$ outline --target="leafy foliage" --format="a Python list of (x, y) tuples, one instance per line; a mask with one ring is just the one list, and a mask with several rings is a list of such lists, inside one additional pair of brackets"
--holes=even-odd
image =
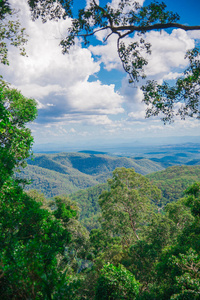
[(46, 210), (41, 208), (41, 204), (29, 197), (15, 181), (10, 180), (5, 183), (1, 189), (0, 198), (1, 207), (0, 214), (1, 223), (0, 224), (0, 255), (1, 259), (0, 274), (1, 299), (24, 299), (29, 297), (36, 298), (42, 295), (50, 300), (53, 293), (57, 292), (58, 284), (62, 276), (59, 270), (59, 263), (58, 255), (63, 256), (65, 250), (65, 246), (70, 242), (70, 233), (62, 225), (59, 220), (54, 219), (52, 214)]
[[(174, 115), (180, 115), (183, 120), (187, 116), (199, 118), (199, 101), (200, 91), (199, 87), (200, 83), (200, 68), (199, 53), (199, 49), (196, 48), (192, 50), (187, 52), (186, 58), (188, 58), (190, 63), (188, 67), (184, 72), (184, 76), (178, 79), (175, 86), (170, 86), (166, 81), (161, 85), (154, 81), (148, 81), (147, 85), (143, 86), (144, 96), (144, 101), (148, 106), (147, 113), (147, 117), (156, 116), (160, 113), (164, 114), (163, 115), (162, 119), (164, 123), (173, 121)], [(175, 109), (175, 103), (181, 103), (181, 106), (177, 109)]]
[(106, 299), (114, 300), (117, 299), (128, 299), (132, 300), (137, 298), (136, 297), (139, 292), (139, 282), (137, 282), (132, 274), (125, 268), (121, 265), (117, 267), (113, 266), (112, 264), (109, 264), (104, 266), (102, 270), (100, 271), (100, 275), (97, 284), (97, 288), (96, 295), (95, 299)]
[(14, 89), (11, 89), (2, 83), (0, 86), (0, 111), (1, 115), (0, 124), (0, 162), (1, 172), (0, 187), (4, 182), (13, 172), (13, 168), (23, 166), (25, 165), (25, 159), (29, 156), (30, 152), (29, 152), (33, 142), (33, 139), (30, 133), (30, 130), (25, 127), (26, 123), (33, 121), (37, 114), (36, 106), (36, 102), (34, 100), (23, 97), (20, 92)]
[[(26, 194), (23, 189), (24, 181), (12, 178), (15, 168), (24, 167), (26, 158), (30, 155), (30, 151), (33, 141), (30, 130), (25, 127), (27, 123), (34, 120), (37, 112), (36, 108), (36, 104), (34, 100), (23, 97), (19, 91), (10, 88), (3, 83), (0, 85), (0, 108), (1, 112), (0, 127), (0, 163), (1, 169), (0, 188), (0, 286), (2, 299), (23, 299), (27, 298), (38, 299), (43, 298), (52, 299), (53, 295), (58, 298), (62, 293), (61, 286), (66, 286), (66, 265), (62, 263), (65, 261), (65, 250), (71, 239), (71, 233), (67, 228), (66, 224), (70, 218), (75, 218), (75, 212), (68, 206), (64, 206), (58, 199), (56, 213), (51, 213), (49, 209), (45, 209), (47, 202), (41, 203), (45, 198), (37, 196), (36, 193)], [(64, 227), (63, 220), (66, 222)]]
[(51, 0), (44, 0), (46, 1), (40, 0), (28, 0), (28, 3), (30, 7), (32, 15), (33, 20), (35, 20), (40, 17), (41, 18), (43, 22), (45, 22), (52, 19), (57, 20), (61, 18), (65, 18), (67, 16), (72, 16), (71, 7), (73, 0), (57, 0), (59, 1)]
[(83, 225), (90, 231), (95, 228), (99, 228), (100, 226), (99, 220), (100, 212), (100, 207), (98, 203), (98, 200), (100, 195), (103, 191), (108, 189), (108, 185), (106, 184), (101, 184), (90, 188), (88, 188), (85, 190), (81, 190), (77, 192), (70, 195), (69, 194), (70, 199), (77, 202), (81, 210), (80, 215), (80, 220)]
[(9, 63), (7, 55), (8, 53), (7, 43), (10, 43), (10, 45), (14, 46), (19, 48), (21, 56), (22, 55), (26, 55), (24, 45), (27, 41), (27, 36), (25, 33), (25, 28), (22, 28), (20, 22), (14, 17), (18, 14), (17, 13), (14, 9), (12, 9), (8, 0), (1, 0), (0, 3), (0, 63), (6, 64), (8, 65)]

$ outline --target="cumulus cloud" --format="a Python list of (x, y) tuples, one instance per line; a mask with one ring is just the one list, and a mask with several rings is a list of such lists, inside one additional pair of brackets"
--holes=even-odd
[(156, 76), (162, 79), (167, 73), (172, 72), (177, 68), (182, 68), (186, 66), (188, 62), (185, 58), (185, 54), (187, 50), (191, 49), (195, 46), (194, 40), (191, 39), (186, 32), (180, 29), (174, 29), (171, 34), (164, 31), (159, 32), (153, 31), (146, 34), (146, 41), (151, 43), (152, 54), (149, 58), (149, 62), (146, 68), (146, 74), (152, 76)]
[[(90, 45), (89, 50), (94, 54), (92, 55), (98, 56), (99, 60), (98, 59), (99, 62), (104, 64), (104, 68), (109, 71), (113, 69), (116, 69), (123, 70), (117, 51), (117, 36), (113, 35), (109, 37), (109, 38), (105, 44), (94, 46)], [(104, 31), (106, 32), (101, 31), (96, 34), (97, 39), (101, 41), (103, 41), (107, 34), (109, 34), (109, 31)]]
[(91, 113), (99, 112), (99, 114), (116, 114), (121, 113), (124, 111), (121, 105), (124, 99), (119, 94), (114, 91), (114, 85), (102, 85), (99, 81), (93, 82), (88, 82), (84, 81), (84, 82), (79, 81), (77, 84), (69, 88), (68, 92), (68, 96), (72, 111), (87, 111)]
[(70, 120), (73, 120), (75, 113), (80, 113), (83, 115), (94, 115), (96, 120), (93, 124), (100, 124), (101, 120), (103, 125), (110, 120), (101, 117), (97, 118), (98, 115), (107, 114), (116, 114), (124, 112), (122, 106), (123, 101), (123, 97), (116, 92), (114, 85), (104, 85), (98, 80), (95, 82), (88, 82), (89, 77), (100, 71), (100, 67), (99, 62), (95, 62), (90, 51), (77, 45), (72, 48), (69, 55), (63, 55), (59, 46), (60, 38), (66, 35), (67, 29), (71, 24), (71, 19), (48, 22), (44, 24), (39, 20), (32, 22), (30, 18), (30, 14), (25, 1), (20, 1), (12, 0), (12, 3), (21, 10), (20, 15), (26, 16), (23, 20), (23, 24), (26, 28), (29, 37), (28, 42), (26, 47), (27, 57), (19, 56), (16, 49), (10, 48), (9, 55), (10, 67), (5, 66), (1, 68), (5, 79), (21, 90), (25, 96), (34, 98), (38, 101), (39, 115), (37, 121), (42, 123), (57, 122), (65, 117), (66, 122), (70, 119), (67, 117), (71, 114)]

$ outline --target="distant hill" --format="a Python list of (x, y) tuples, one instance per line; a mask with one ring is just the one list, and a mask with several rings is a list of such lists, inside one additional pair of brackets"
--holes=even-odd
[(34, 160), (30, 159), (27, 161), (28, 165), (20, 174), (16, 175), (33, 181), (28, 187), (28, 189), (37, 189), (44, 193), (46, 197), (52, 197), (58, 194), (70, 194), (81, 189), (84, 189), (101, 183), (105, 183), (108, 178), (112, 176), (112, 172), (115, 168), (119, 167), (134, 168), (136, 172), (145, 175), (156, 171), (163, 170), (163, 168), (159, 163), (146, 159), (136, 159), (124, 157), (110, 156), (105, 154), (83, 153), (56, 153), (52, 154), (35, 154)]

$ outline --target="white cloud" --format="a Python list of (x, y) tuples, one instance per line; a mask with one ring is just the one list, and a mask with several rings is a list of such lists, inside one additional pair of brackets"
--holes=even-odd
[[(89, 48), (89, 49), (95, 56), (99, 56), (99, 62), (103, 63), (106, 70), (111, 71), (109, 70), (116, 69), (123, 70), (117, 51), (117, 36), (115, 35), (111, 35), (113, 36), (110, 36), (106, 43), (102, 45), (92, 46), (92, 44)], [(100, 40), (103, 41), (103, 40), (108, 32), (109, 31), (101, 32), (103, 31), (96, 33), (96, 37)]]
[(163, 76), (163, 79), (166, 80), (174, 80), (182, 76), (183, 74), (184, 73), (173, 72), (175, 73), (171, 72)]
[(124, 111), (121, 105), (123, 101), (122, 97), (114, 91), (114, 85), (102, 85), (99, 81), (93, 82), (89, 82), (85, 81), (83, 82), (79, 81), (75, 86), (69, 87), (68, 92), (68, 96), (70, 104), (72, 111), (86, 111), (96, 113), (105, 114), (116, 114), (121, 113)]
[(76, 123), (75, 113), (81, 113), (84, 120), (84, 115), (95, 115), (93, 124), (110, 122), (104, 118), (97, 119), (96, 115), (109, 114), (116, 114), (124, 112), (122, 106), (123, 99), (114, 89), (114, 85), (102, 85), (100, 81), (92, 82), (88, 82), (89, 76), (97, 73), (100, 69), (99, 63), (94, 61), (90, 50), (81, 48), (81, 46), (77, 45), (71, 49), (69, 55), (63, 55), (59, 46), (60, 38), (66, 35), (67, 29), (71, 23), (71, 19), (47, 22), (44, 24), (39, 20), (32, 22), (30, 19), (30, 14), (25, 1), (23, 0), (19, 3), (16, 1), (12, 0), (21, 10), (21, 15), (28, 16), (23, 18), (23, 24), (26, 28), (29, 37), (26, 49), (28, 57), (19, 56), (17, 50), (13, 48), (9, 49), (9, 53), (10, 67), (4, 66), (2, 68), (4, 78), (22, 91), (25, 96), (35, 98), (38, 103), (39, 115), (38, 122), (47, 123), (63, 121), (63, 119), (69, 121), (68, 115), (71, 114), (70, 121), (74, 118)]
[(84, 124), (89, 125), (112, 125), (112, 121), (109, 119), (107, 115), (100, 115), (102, 116), (97, 115), (95, 116), (94, 114), (93, 116), (86, 118), (85, 117)]
[(188, 36), (186, 32), (180, 29), (176, 29), (178, 30), (173, 30), (171, 34), (166, 33), (168, 32), (162, 31), (161, 33), (153, 31), (146, 34), (146, 41), (151, 43), (152, 47), (152, 54), (149, 58), (149, 62), (146, 68), (147, 75), (156, 76), (161, 78), (171, 71), (171, 72), (176, 68), (181, 68), (186, 66), (188, 62), (184, 58), (187, 50), (194, 47), (194, 41)]

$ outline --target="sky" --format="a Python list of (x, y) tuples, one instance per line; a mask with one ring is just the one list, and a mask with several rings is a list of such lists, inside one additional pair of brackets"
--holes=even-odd
[[(87, 48), (83, 48), (80, 41), (71, 49), (69, 54), (63, 55), (59, 43), (66, 34), (71, 23), (70, 19), (55, 21), (49, 21), (43, 24), (41, 20), (31, 21), (30, 13), (25, 0), (10, 0), (11, 5), (19, 10), (19, 17), (28, 35), (28, 41), (26, 45), (26, 57), (20, 56), (18, 50), (13, 47), (9, 47), (9, 66), (0, 66), (3, 77), (27, 97), (36, 99), (38, 107), (38, 118), (30, 125), (35, 142), (34, 147), (47, 144), (55, 145), (59, 148), (64, 145), (75, 149), (101, 149), (102, 145), (133, 143), (147, 139), (153, 142), (164, 137), (179, 137), (200, 136), (200, 121), (193, 119), (188, 119), (181, 121), (178, 117), (173, 124), (164, 125), (159, 118), (145, 119), (145, 106), (142, 102), (143, 94), (138, 86), (130, 86), (127, 75), (123, 70), (116, 51), (116, 38), (111, 36), (106, 43), (101, 43), (104, 36), (100, 33), (96, 35), (97, 42)], [(146, 40), (152, 44), (152, 54), (149, 58), (149, 63), (146, 68), (147, 79), (154, 79), (160, 82), (169, 79), (176, 79), (187, 65), (187, 62), (184, 58), (186, 51), (194, 47), (200, 41), (200, 32), (196, 31), (186, 32), (180, 29), (175, 29), (170, 32), (163, 31), (159, 32), (154, 31), (146, 33)], [(200, 0), (166, 0), (167, 8), (180, 14), (182, 23), (192, 25), (200, 25)], [(74, 10), (77, 4), (84, 6), (88, 4), (89, 0), (74, 0)], [(147, 4), (151, 1), (139, 0), (140, 4)], [(112, 0), (112, 6), (116, 6), (119, 0)], [(108, 1), (100, 0), (100, 4)], [(127, 41), (133, 40), (127, 37)]]

